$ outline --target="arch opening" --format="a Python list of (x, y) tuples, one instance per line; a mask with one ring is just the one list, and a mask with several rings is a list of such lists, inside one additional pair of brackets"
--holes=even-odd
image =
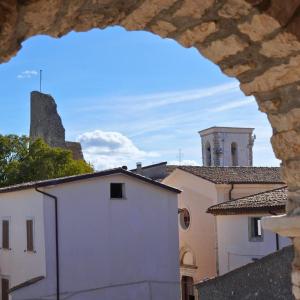
[[(206, 57), (220, 66), (224, 73), (240, 80), (242, 90), (248, 95), (255, 95), (261, 111), (266, 112), (274, 131), (272, 143), (276, 156), (282, 160), (284, 177), (290, 189), (287, 210), (289, 215), (300, 217), (300, 133), (299, 74), (300, 59), (298, 52), (300, 48), (299, 33), (299, 25), (296, 12), (300, 4), (290, 7), (289, 13), (284, 4), (277, 1), (268, 1), (268, 5), (261, 5), (260, 0), (252, 5), (253, 1), (226, 1), (217, 4), (213, 1), (203, 1), (203, 5), (198, 5), (197, 1), (163, 1), (158, 4), (154, 1), (92, 1), (65, 1), (64, 6), (60, 1), (40, 0), (42, 1), (11, 1), (1, 5), (1, 23), (3, 29), (0, 34), (0, 63), (7, 61), (20, 49), (22, 41), (36, 34), (44, 34), (59, 37), (72, 30), (85, 31), (94, 28), (104, 28), (111, 25), (121, 25), (130, 30), (144, 30), (153, 32), (163, 37), (173, 38), (186, 47), (195, 47)], [(300, 254), (300, 246), (295, 248)], [(300, 264), (300, 255), (297, 262)]]

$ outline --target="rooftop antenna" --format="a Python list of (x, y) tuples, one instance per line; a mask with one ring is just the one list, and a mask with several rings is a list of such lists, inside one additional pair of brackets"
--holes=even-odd
[(40, 70), (40, 93), (42, 90), (42, 70)]
[(182, 161), (183, 155), (181, 147), (178, 151), (178, 158), (179, 164), (180, 166)]

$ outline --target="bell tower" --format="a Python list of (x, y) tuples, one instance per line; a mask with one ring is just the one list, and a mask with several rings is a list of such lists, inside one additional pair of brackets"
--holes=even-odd
[(253, 135), (254, 128), (221, 127), (215, 127), (217, 126), (199, 131), (202, 143), (202, 150), (203, 166), (253, 166), (253, 146), (255, 138)]

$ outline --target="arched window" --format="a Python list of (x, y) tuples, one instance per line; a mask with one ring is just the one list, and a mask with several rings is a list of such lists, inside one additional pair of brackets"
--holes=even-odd
[(212, 165), (212, 161), (211, 146), (209, 142), (207, 142), (205, 148), (205, 154), (206, 162), (206, 166), (210, 166)]
[(232, 166), (238, 166), (238, 148), (237, 143), (233, 142), (231, 145), (231, 154), (232, 162)]

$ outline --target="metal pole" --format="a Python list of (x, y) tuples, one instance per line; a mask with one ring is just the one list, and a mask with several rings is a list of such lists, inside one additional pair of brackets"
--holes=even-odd
[(40, 93), (42, 90), (42, 70), (40, 70)]

